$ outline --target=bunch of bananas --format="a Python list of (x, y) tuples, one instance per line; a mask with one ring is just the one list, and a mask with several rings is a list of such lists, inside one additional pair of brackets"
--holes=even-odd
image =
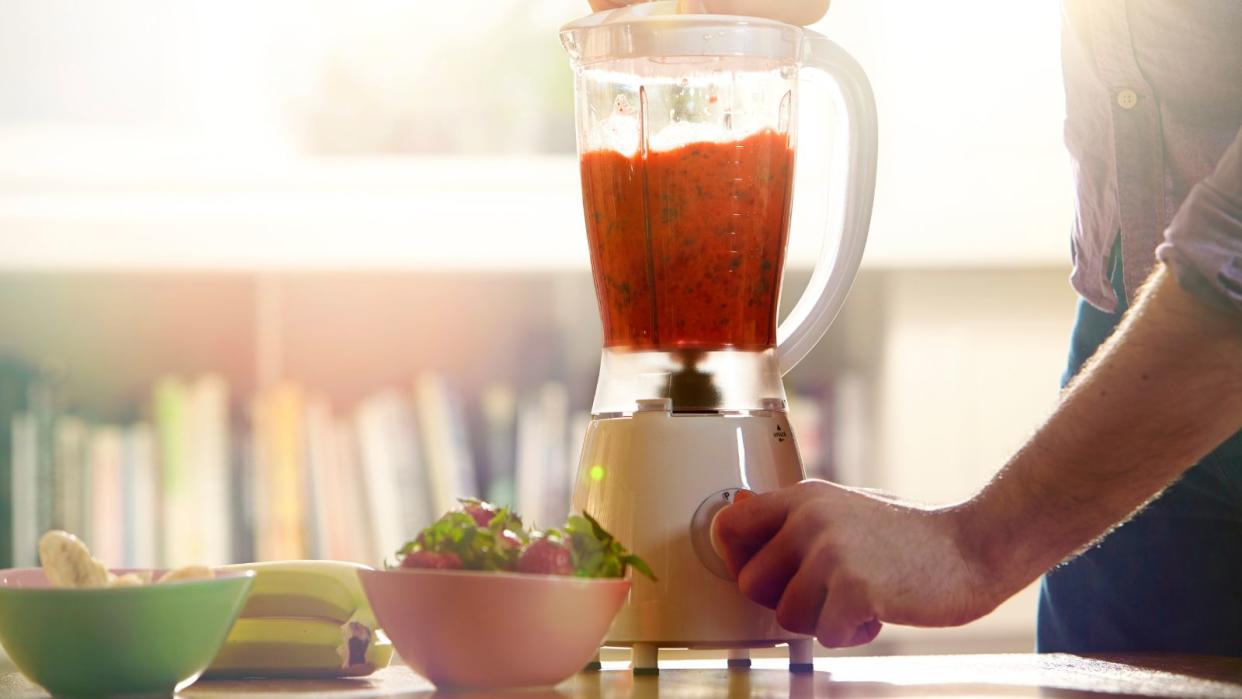
[(222, 566), (219, 571), (253, 570), (256, 574), (253, 587), (241, 614), (206, 674), (217, 677), (346, 677), (367, 675), (388, 665), (393, 653), (392, 644), (379, 627), (358, 579), (357, 571), (367, 567), (357, 564), (333, 561), (278, 561)]

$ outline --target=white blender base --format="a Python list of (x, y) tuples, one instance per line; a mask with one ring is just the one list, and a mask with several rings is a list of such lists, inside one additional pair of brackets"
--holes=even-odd
[[(611, 627), (603, 645), (632, 647), (634, 672), (657, 672), (659, 648), (711, 648), (734, 651), (790, 644), (791, 668), (809, 663), (812, 639), (785, 631), (776, 622), (774, 612), (746, 599), (724, 570), (722, 561), (710, 550), (710, 517), (729, 502), (738, 488), (764, 492), (801, 482), (804, 473), (786, 414), (781, 410), (755, 411), (742, 414), (672, 414), (665, 410), (640, 410), (632, 416), (593, 419), (587, 431), (573, 496), (573, 509), (589, 513), (650, 565), (657, 577), (656, 583), (632, 572), (629, 599)], [(737, 652), (735, 660), (749, 659)]]

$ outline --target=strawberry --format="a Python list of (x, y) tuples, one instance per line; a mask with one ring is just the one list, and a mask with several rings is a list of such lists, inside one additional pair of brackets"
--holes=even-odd
[(572, 575), (574, 571), (574, 566), (570, 549), (562, 542), (547, 537), (543, 537), (531, 542), (521, 554), (518, 559), (516, 568), (518, 572), (532, 574), (557, 575)]
[(488, 503), (478, 501), (468, 500), (463, 503), (463, 511), (472, 517), (477, 525), (483, 528), (487, 528), (496, 514), (496, 510)]
[(463, 568), (462, 559), (456, 553), (439, 553), (431, 551), (413, 551), (405, 556), (402, 562), (402, 567), (424, 569), (451, 570)]

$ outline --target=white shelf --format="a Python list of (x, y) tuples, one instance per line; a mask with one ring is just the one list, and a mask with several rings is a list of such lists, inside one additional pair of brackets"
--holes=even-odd
[[(238, 167), (122, 161), (108, 170), (81, 166), (33, 168), (0, 161), (0, 270), (216, 270), (239, 271), (327, 269), (581, 271), (588, 267), (576, 161), (572, 156), (447, 157), (295, 160)], [(864, 268), (1018, 268), (1066, 266), (1066, 212), (1015, 210), (1013, 206), (976, 207), (960, 216), (895, 206), (886, 197), (882, 178)], [(792, 266), (810, 267), (816, 257), (817, 233), (801, 229), (796, 217), (788, 255)]]

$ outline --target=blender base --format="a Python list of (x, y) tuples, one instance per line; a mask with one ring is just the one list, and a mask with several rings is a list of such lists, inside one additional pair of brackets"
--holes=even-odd
[[(742, 489), (765, 492), (797, 483), (804, 477), (788, 418), (783, 410), (753, 411), (742, 414), (678, 414), (652, 409), (617, 418), (596, 418), (588, 427), (573, 500), (574, 510), (592, 514), (605, 528), (645, 559), (655, 573), (656, 581), (632, 574), (628, 600), (615, 619), (602, 644), (609, 647), (632, 647), (635, 670), (650, 671), (658, 667), (658, 647), (742, 650), (792, 643), (792, 663), (804, 666), (810, 658), (810, 638), (780, 628), (773, 611), (744, 598), (710, 543), (711, 520)], [(734, 660), (747, 659), (739, 652)]]

